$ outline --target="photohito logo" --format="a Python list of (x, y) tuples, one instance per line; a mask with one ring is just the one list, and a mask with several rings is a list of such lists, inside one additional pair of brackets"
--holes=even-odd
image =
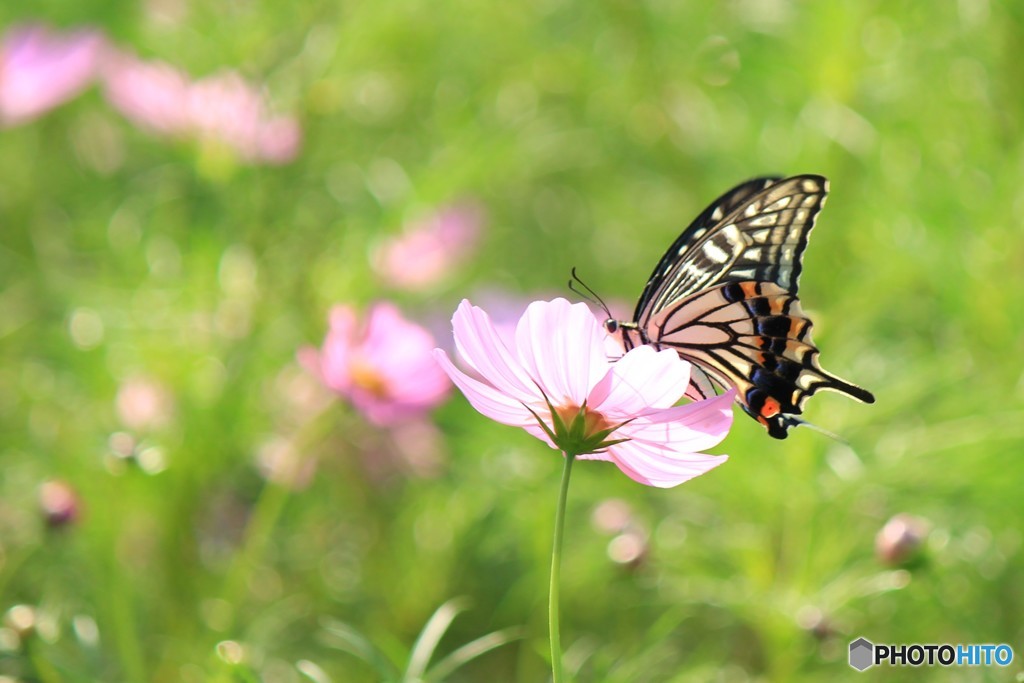
[(863, 671), (875, 665), (886, 664), (893, 666), (990, 666), (994, 665), (1007, 666), (1013, 661), (1015, 651), (1007, 644), (875, 644), (860, 636), (849, 644), (849, 665), (859, 671)]

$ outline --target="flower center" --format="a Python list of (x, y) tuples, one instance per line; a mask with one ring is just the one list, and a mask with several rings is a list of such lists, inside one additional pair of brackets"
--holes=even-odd
[(617, 425), (610, 422), (599, 412), (583, 407), (572, 405), (567, 405), (554, 408), (558, 415), (566, 425), (571, 425), (581, 412), (583, 415), (583, 425), (580, 436), (585, 438), (605, 430), (614, 429)]
[(350, 362), (349, 369), (351, 378), (354, 385), (359, 388), (364, 390), (378, 398), (386, 398), (389, 393), (387, 383), (385, 379), (374, 365), (361, 358), (355, 358)]
[(622, 424), (611, 423), (603, 414), (589, 409), (585, 406), (568, 405), (556, 406), (549, 405), (552, 411), (552, 424), (550, 428), (541, 421), (542, 426), (548, 433), (555, 445), (565, 452), (577, 455), (599, 452), (616, 443), (621, 443), (622, 439), (608, 439)]

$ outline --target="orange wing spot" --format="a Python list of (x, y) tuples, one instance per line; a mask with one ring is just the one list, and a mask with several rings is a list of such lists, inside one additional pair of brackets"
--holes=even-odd
[(770, 418), (779, 414), (781, 410), (780, 403), (775, 399), (771, 397), (767, 397), (764, 403), (759, 414), (765, 418)]
[(759, 291), (757, 282), (750, 281), (740, 282), (739, 284), (746, 298), (758, 297), (760, 293)]

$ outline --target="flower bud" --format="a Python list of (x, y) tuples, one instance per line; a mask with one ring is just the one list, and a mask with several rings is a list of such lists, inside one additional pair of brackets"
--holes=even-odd
[(876, 537), (875, 542), (876, 557), (884, 565), (896, 567), (905, 565), (918, 558), (920, 550), (930, 531), (930, 523), (923, 518), (901, 513), (891, 518), (879, 532)]
[(64, 527), (73, 523), (78, 519), (80, 510), (78, 497), (74, 489), (68, 483), (58, 480), (52, 480), (43, 483), (39, 490), (39, 506), (47, 526), (54, 529)]

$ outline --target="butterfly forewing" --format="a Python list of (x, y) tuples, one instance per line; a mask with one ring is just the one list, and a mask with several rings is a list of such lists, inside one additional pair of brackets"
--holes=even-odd
[(746, 203), (749, 199), (781, 179), (776, 176), (757, 178), (746, 182), (728, 191), (711, 203), (679, 236), (662, 257), (650, 277), (640, 297), (635, 311), (634, 320), (640, 320), (643, 312), (648, 309), (655, 292), (666, 279), (675, 266), (685, 257), (691, 245), (720, 223), (727, 216)]
[[(827, 195), (827, 180), (820, 176), (804, 175), (781, 180), (761, 179), (739, 186), (747, 190), (736, 195), (742, 201), (727, 201), (720, 205), (723, 217), (715, 225), (693, 231), (690, 241), (675, 250), (680, 253), (668, 266), (660, 264), (649, 282), (643, 309), (638, 307), (636, 320), (642, 323), (651, 314), (695, 292), (720, 284), (745, 280), (773, 282), (795, 294), (801, 267), (801, 258), (816, 217)], [(751, 193), (760, 183), (761, 189)]]

